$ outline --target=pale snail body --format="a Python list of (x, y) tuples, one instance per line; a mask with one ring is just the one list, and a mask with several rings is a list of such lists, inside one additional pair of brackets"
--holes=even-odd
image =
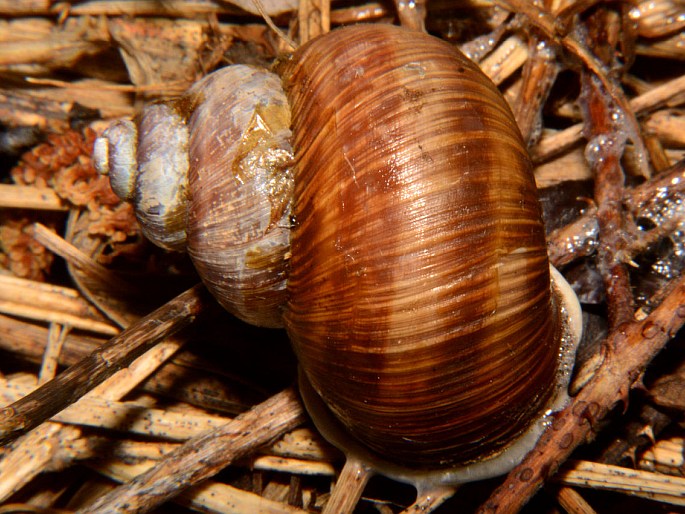
[[(288, 290), (280, 309), (301, 366), (301, 381), (307, 406), (325, 436), (383, 473), (416, 484), (462, 482), (504, 473), (532, 446), (548, 410), (560, 407), (581, 319), (577, 302), (558, 273), (551, 284), (542, 222), (531, 167), (515, 121), (500, 94), (475, 65), (450, 46), (434, 38), (393, 26), (348, 27), (314, 40), (300, 48), (280, 72), (291, 109), (294, 192), (270, 210), (279, 230), (291, 215), (290, 247), (279, 242), (281, 273)], [(190, 124), (190, 227), (200, 219), (194, 210), (215, 200), (195, 199), (202, 191), (193, 184), (194, 152), (201, 146), (210, 156), (217, 133), (193, 126), (194, 111)], [(285, 157), (276, 167), (287, 178), (274, 180), (288, 192), (290, 172)], [(224, 167), (232, 184), (237, 180), (232, 157)], [(240, 210), (220, 202), (215, 208), (232, 214)], [(195, 260), (203, 251), (197, 243), (191, 253)], [(235, 224), (226, 214), (209, 213)]]

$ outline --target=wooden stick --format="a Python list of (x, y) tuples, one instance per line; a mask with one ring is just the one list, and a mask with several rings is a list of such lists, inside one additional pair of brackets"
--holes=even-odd
[[(564, 266), (577, 259), (591, 254), (595, 251), (598, 244), (597, 236), (598, 230), (597, 217), (597, 211), (596, 207), (590, 207), (579, 217), (569, 224), (550, 233), (548, 237), (548, 253), (552, 264), (558, 267)], [(634, 218), (640, 217), (640, 211), (653, 202), (658, 203), (662, 201), (665, 193), (669, 196), (675, 196), (683, 193), (685, 189), (685, 161), (681, 161), (663, 173), (633, 188), (627, 190), (622, 200)], [(630, 242), (624, 249), (624, 255), (631, 258), (645, 250), (647, 243), (666, 237), (674, 230), (674, 225), (681, 220), (675, 219), (670, 223), (665, 222), (645, 233), (641, 238)]]
[[(90, 0), (74, 4), (44, 0), (23, 0), (19, 2), (12, 0), (0, 0), (0, 13), (15, 16), (21, 15), (30, 16), (54, 16), (65, 10), (72, 16), (81, 15), (104, 16), (128, 16), (133, 17), (148, 16), (193, 18), (204, 15), (234, 14), (244, 14), (243, 10), (237, 6), (241, 6), (254, 14), (258, 14), (254, 6), (247, 2), (235, 2), (196, 0), (166, 0), (162, 2), (155, 0), (137, 0), (133, 2), (129, 0)], [(297, 2), (265, 2), (268, 14), (275, 15), (293, 9)]]
[(79, 511), (90, 514), (119, 513), (141, 513), (148, 512), (163, 503), (172, 499), (186, 489), (217, 473), (232, 462), (279, 437), (305, 420), (305, 415), (297, 392), (292, 387), (274, 396), (231, 421), (216, 429), (187, 442), (154, 467), (123, 486), (100, 498), (93, 504)]
[[(83, 455), (78, 449), (84, 441), (80, 427), (66, 426), (53, 422), (46, 422), (18, 439), (0, 462), (0, 503), (19, 490), (37, 475), (49, 467), (60, 469), (66, 467), (75, 460), (89, 458), (91, 454)], [(114, 400), (122, 398), (172, 356), (182, 345), (184, 341), (173, 339), (157, 345), (138, 358), (128, 367), (117, 372), (87, 394), (81, 401), (87, 401), (96, 398)]]
[[(625, 178), (620, 161), (625, 149), (617, 134), (620, 129), (613, 118), (613, 105), (610, 98), (594, 75), (583, 73), (582, 78), (582, 88), (587, 91), (584, 99), (586, 114), (586, 134), (595, 142), (586, 153), (593, 155), (590, 164), (595, 177), (594, 188), (594, 198), (597, 205), (597, 218), (599, 230), (596, 264), (604, 282), (610, 330), (630, 320), (635, 309), (632, 295), (628, 265), (619, 257), (625, 246), (625, 237), (629, 228), (625, 210), (621, 202), (625, 195)], [(608, 135), (617, 139), (603, 144), (597, 142)]]
[[(87, 395), (54, 416), (52, 420), (67, 424), (96, 427), (171, 440), (184, 440), (225, 423), (231, 419), (221, 416), (181, 412), (152, 408), (129, 402), (123, 402)], [(31, 388), (31, 384), (24, 380), (6, 380), (0, 378), (0, 398), (14, 398), (24, 396)]]
[[(543, 137), (537, 145), (531, 149), (531, 157), (534, 162), (542, 162), (567, 150), (579, 141), (580, 141), (583, 135), (583, 126), (581, 122), (550, 136)], [(638, 115), (648, 110), (656, 107), (666, 102), (673, 97), (681, 93), (685, 88), (685, 75), (684, 75), (658, 86), (643, 94), (630, 100), (629, 104), (631, 109)]]
[[(167, 362), (142, 384), (139, 390), (168, 397), (208, 409), (234, 415), (244, 411), (265, 397), (260, 388), (252, 385), (239, 384), (214, 370), (207, 369), (206, 363), (188, 353), (181, 353), (171, 362)], [(0, 350), (13, 353), (20, 357), (38, 364), (45, 349), (48, 332), (47, 328), (26, 322), (0, 315)], [(107, 340), (85, 336), (71, 332), (68, 336), (59, 358), (59, 364), (65, 367), (75, 364), (94, 351)], [(6, 401), (3, 405), (7, 405), (19, 398), (14, 398)]]
[(336, 472), (335, 468), (332, 463), (281, 457), (277, 457), (269, 455), (266, 455), (253, 458), (249, 462), (249, 469), (269, 471), (277, 471), (281, 473), (287, 473), (301, 475), (309, 475), (334, 476)]
[(45, 226), (36, 222), (33, 226), (33, 234), (36, 241), (43, 245), (57, 255), (63, 258), (70, 264), (74, 266), (96, 279), (114, 288), (135, 294), (139, 294), (139, 289), (134, 285), (129, 283), (119, 275), (100, 264), (96, 262), (90, 257)]
[(523, 65), (522, 76), (522, 84), (520, 93), (512, 106), (517, 123), (527, 145), (530, 146), (531, 141), (539, 137), (538, 128), (543, 126), (542, 117), (543, 108), (560, 70), (556, 60), (557, 56), (552, 47), (542, 44), (540, 39), (531, 34), (528, 46), (527, 59)]
[(673, 437), (668, 439), (660, 440), (648, 450), (644, 452), (638, 464), (641, 469), (652, 471), (659, 471), (663, 473), (677, 475), (682, 474), (682, 469), (685, 469), (685, 439), (682, 437)]
[(685, 323), (685, 276), (674, 282), (662, 304), (643, 320), (623, 325), (609, 335), (605, 348), (604, 361), (593, 378), (565, 409), (555, 415), (550, 425), (534, 449), (508, 475), (506, 479), (480, 508), (479, 512), (491, 514), (519, 511), (533, 495), (547, 478), (554, 474), (562, 462), (571, 454), (573, 450), (592, 436), (594, 426), (609, 413), (617, 403), (626, 402), (629, 390), (635, 385), (647, 365)]
[[(104, 383), (109, 385), (105, 396), (94, 396), (93, 391), (54, 416), (51, 420), (59, 423), (102, 428), (130, 434), (140, 434), (154, 438), (161, 438), (171, 441), (184, 441), (229, 422), (231, 418), (200, 412), (180, 412), (149, 407), (137, 403), (116, 401), (122, 394), (111, 394), (113, 377)], [(263, 450), (264, 455), (255, 456), (240, 464), (256, 469), (298, 474), (334, 476), (336, 472), (331, 462), (340, 456), (319, 437), (308, 429), (300, 429), (289, 433), (272, 446)], [(12, 402), (27, 394), (36, 387), (36, 375), (20, 373), (6, 379), (0, 378), (0, 401)], [(125, 458), (137, 458), (141, 456), (133, 452), (125, 453), (128, 447), (138, 448), (148, 446), (156, 448), (154, 455), (146, 457), (154, 459), (175, 449), (181, 443), (147, 443), (119, 441), (117, 454)], [(146, 369), (142, 378), (138, 376), (127, 379), (126, 383), (137, 383), (150, 374)], [(166, 452), (159, 448), (170, 448)]]
[(0, 184), (0, 205), (4, 208), (15, 208), (41, 210), (62, 211), (68, 210), (68, 207), (55, 192), (53, 189), (45, 187), (41, 188), (33, 186), (25, 186), (4, 184)]
[(0, 300), (0, 312), (6, 314), (15, 316), (65, 325), (69, 325), (75, 328), (110, 336), (117, 334), (118, 330), (113, 326), (103, 322), (92, 320), (75, 315), (58, 311), (48, 308), (42, 308), (13, 301), (6, 301)]
[(685, 506), (685, 478), (671, 476), (617, 466), (585, 461), (577, 461), (570, 463), (554, 477), (554, 481), (571, 486), (591, 488), (595, 490), (605, 490), (621, 492), (628, 492), (632, 495), (655, 500), (674, 505)]
[(25, 432), (38, 425), (77, 400), (117, 371), (125, 367), (140, 355), (160, 341), (187, 326), (204, 310), (214, 304), (203, 286), (198, 285), (183, 293), (127, 329), (78, 363), (72, 366), (61, 374), (32, 393), (0, 411), (0, 444), (7, 443)]
[(335, 485), (331, 496), (324, 508), (323, 514), (351, 514), (357, 504), (361, 495), (373, 473), (370, 468), (355, 458), (348, 457)]
[(67, 463), (62, 452), (81, 438), (81, 428), (72, 426), (63, 426), (57, 423), (48, 422), (18, 439), (13, 447), (0, 461), (0, 502), (4, 502), (21, 489), (40, 473), (52, 465), (54, 469), (66, 467)]
[[(283, 503), (265, 498), (254, 493), (243, 490), (218, 482), (207, 480), (200, 484), (187, 489), (174, 499), (175, 503), (185, 506), (197, 512), (210, 512), (216, 514), (243, 514), (248, 513), (271, 514), (306, 514), (310, 512)], [(123, 482), (131, 480), (154, 465), (150, 460), (117, 458), (108, 458), (88, 463), (89, 467), (117, 482)]]
[(39, 374), (39, 385), (45, 383), (52, 379), (56, 376), (59, 359), (60, 354), (67, 336), (71, 328), (69, 325), (64, 326), (56, 323), (51, 323), (49, 328), (48, 339)]
[(570, 487), (562, 487), (558, 489), (556, 496), (557, 500), (564, 510), (569, 514), (596, 514), (595, 510), (588, 504), (580, 494)]
[(14, 277), (10, 275), (0, 275), (0, 312), (17, 316), (71, 326), (80, 329), (102, 334), (110, 337), (119, 333), (118, 329), (112, 325), (74, 289), (57, 286), (31, 280)]
[(519, 36), (514, 35), (504, 41), (490, 54), (479, 63), (480, 69), (496, 84), (501, 84), (525, 63), (529, 56), (528, 49), (526, 45)]

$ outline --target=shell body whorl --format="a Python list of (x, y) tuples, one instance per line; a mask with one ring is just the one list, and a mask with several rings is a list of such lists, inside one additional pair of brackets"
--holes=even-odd
[(560, 348), (558, 307), (551, 293), (544, 231), (529, 159), (513, 116), (498, 91), (474, 64), (444, 42), (394, 27), (360, 26), (339, 30), (301, 47), (284, 69), (284, 84), (292, 109), (296, 170), (286, 326), (307, 380), (339, 421), (369, 450), (408, 467), (429, 468), (449, 467), (496, 453), (524, 431), (554, 393)]

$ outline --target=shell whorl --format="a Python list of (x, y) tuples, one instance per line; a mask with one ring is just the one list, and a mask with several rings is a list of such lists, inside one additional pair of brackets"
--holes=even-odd
[(278, 77), (270, 72), (247, 66), (237, 65), (222, 69), (206, 77), (189, 91), (188, 97), (195, 106), (188, 122), (190, 135), (189, 148), (190, 155), (188, 221), (188, 253), (207, 287), (225, 308), (245, 321), (257, 325), (269, 327), (283, 326), (281, 308), (285, 301), (292, 187), (290, 132), (290, 111)]
[(133, 199), (136, 206), (135, 212), (144, 234), (158, 246), (171, 250), (182, 251), (186, 244), (187, 185), (188, 163), (188, 130), (183, 115), (170, 105), (159, 103), (145, 107), (138, 121), (138, 138), (142, 143), (138, 145), (135, 195)]
[(243, 65), (234, 65), (214, 72), (195, 84), (186, 94), (172, 102), (147, 105), (135, 121), (121, 120), (109, 127), (95, 143), (94, 156), (97, 170), (110, 176), (110, 183), (119, 197), (133, 203), (144, 233), (154, 244), (170, 250), (187, 250), (205, 285), (227, 310), (248, 323), (268, 327), (283, 327), (281, 307), (285, 303), (292, 189), (290, 111), (279, 77), (265, 70)]
[(529, 159), (512, 114), (497, 90), (475, 65), (444, 42), (394, 27), (357, 26), (314, 40), (298, 50), (284, 71), (284, 83), (292, 108), (296, 169), (286, 325), (306, 378), (339, 420), (366, 447), (407, 466), (431, 468), (455, 465), (495, 453), (528, 427), (553, 393), (559, 353), (559, 316), (551, 294), (544, 231)]

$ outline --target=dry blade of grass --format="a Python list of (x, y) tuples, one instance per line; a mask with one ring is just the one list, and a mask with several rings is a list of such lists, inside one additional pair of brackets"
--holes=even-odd
[(183, 490), (212, 476), (232, 462), (281, 436), (304, 421), (305, 417), (297, 392), (291, 388), (276, 395), (226, 424), (190, 440), (169, 455), (154, 467), (80, 511), (94, 514), (123, 511), (134, 512), (148, 512), (162, 503), (179, 495)]
[(553, 481), (564, 485), (623, 492), (628, 494), (679, 506), (685, 506), (685, 478), (668, 476), (656, 473), (585, 461), (571, 461), (555, 475)]
[(119, 333), (119, 329), (111, 324), (73, 289), (13, 277), (6, 275), (0, 275), (0, 312), (17, 316), (67, 325), (98, 334), (112, 336)]
[(59, 211), (66, 211), (68, 208), (55, 192), (51, 189), (31, 186), (24, 186), (0, 184), (0, 206), (7, 208), (14, 208)]
[(663, 473), (679, 476), (684, 475), (685, 465), (685, 439), (682, 437), (673, 437), (667, 439), (661, 440), (656, 443), (649, 449), (643, 453), (638, 464), (640, 468), (651, 471), (659, 470)]
[[(82, 435), (80, 428), (73, 426), (67, 426), (51, 421), (45, 421), (40, 424), (38, 419), (34, 419), (34, 423), (37, 427), (15, 441), (0, 462), (0, 501), (4, 501), (46, 468), (61, 468), (79, 457), (73, 453), (72, 445), (81, 439)], [(119, 399), (128, 393), (175, 353), (182, 344), (181, 340), (169, 340), (155, 346), (132, 362), (130, 366), (121, 370), (90, 391), (85, 398), (88, 402), (88, 396), (108, 399)]]

